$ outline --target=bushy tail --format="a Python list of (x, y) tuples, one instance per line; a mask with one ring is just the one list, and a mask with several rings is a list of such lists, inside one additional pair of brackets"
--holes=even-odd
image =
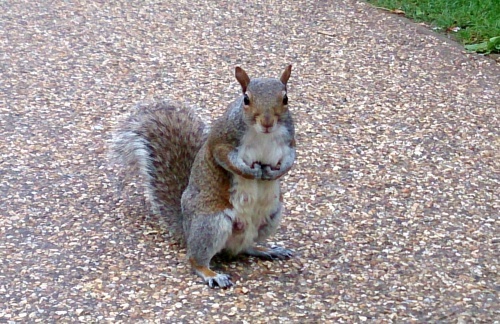
[(165, 101), (156, 101), (147, 103), (139, 104), (134, 112), (115, 129), (111, 144), (111, 156), (115, 163), (119, 164), (126, 178), (131, 175), (139, 175), (144, 185), (146, 195), (154, 214), (168, 217), (181, 215), (181, 196), (188, 184), (190, 171), (196, 155), (206, 138), (205, 125), (191, 108)]

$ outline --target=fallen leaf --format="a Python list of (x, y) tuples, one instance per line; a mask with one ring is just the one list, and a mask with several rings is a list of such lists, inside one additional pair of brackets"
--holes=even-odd
[(405, 12), (403, 10), (397, 9), (394, 9), (390, 10), (391, 13), (401, 15), (405, 15)]

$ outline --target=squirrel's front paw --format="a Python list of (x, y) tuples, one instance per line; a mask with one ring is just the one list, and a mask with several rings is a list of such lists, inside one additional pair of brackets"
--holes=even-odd
[(261, 163), (258, 161), (254, 161), (250, 166), (250, 168), (252, 176), (256, 179), (261, 179), (263, 176), (263, 169)]
[(265, 180), (275, 180), (282, 176), (283, 174), (279, 166), (273, 167), (269, 165), (266, 165), (266, 166), (262, 168), (262, 179)]
[(250, 168), (255, 169), (261, 169), (262, 165), (261, 166), (261, 162), (258, 161), (254, 161), (250, 166)]

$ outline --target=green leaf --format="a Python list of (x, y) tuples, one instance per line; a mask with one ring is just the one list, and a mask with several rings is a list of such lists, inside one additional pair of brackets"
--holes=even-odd
[(494, 49), (500, 50), (500, 36), (496, 36), (498, 37), (494, 37), (490, 39), (490, 42), (492, 42), (494, 47), (496, 48)]
[(475, 44), (465, 45), (466, 50), (474, 51), (479, 53), (490, 54), (492, 51), (500, 49), (500, 36), (495, 37), (488, 39), (490, 40), (481, 43)]
[(482, 42), (484, 43), (475, 44), (465, 45), (465, 48), (470, 51), (479, 52), (483, 52), (487, 50), (487, 42)]

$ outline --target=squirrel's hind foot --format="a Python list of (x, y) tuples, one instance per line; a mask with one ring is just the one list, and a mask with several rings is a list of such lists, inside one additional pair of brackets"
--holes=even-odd
[(225, 274), (217, 274), (213, 277), (204, 278), (205, 282), (207, 283), (209, 287), (214, 288), (218, 286), (218, 287), (223, 288), (228, 288), (234, 285), (230, 279), (230, 276)]
[(291, 258), (293, 255), (293, 251), (282, 247), (275, 246), (271, 248), (253, 247), (248, 249), (244, 251), (245, 254), (257, 257), (268, 260), (282, 260)]
[(206, 282), (209, 287), (213, 288), (217, 287), (224, 288), (228, 288), (234, 285), (232, 282), (229, 275), (216, 273), (208, 267), (203, 265), (198, 264), (194, 259), (190, 259), (190, 262), (197, 274)]

